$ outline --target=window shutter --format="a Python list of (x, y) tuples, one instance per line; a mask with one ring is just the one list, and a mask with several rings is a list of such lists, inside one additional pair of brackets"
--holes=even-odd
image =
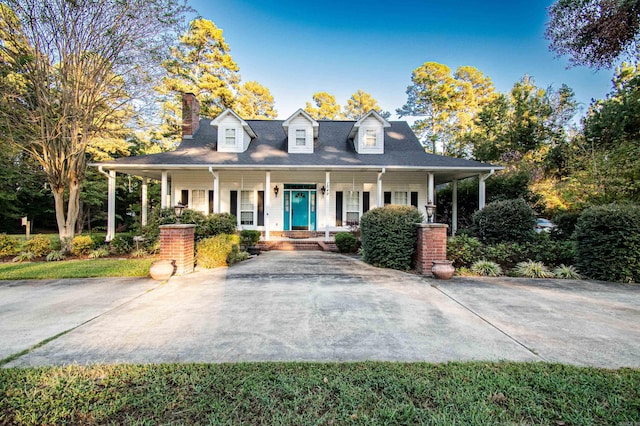
[(236, 217), (237, 219), (238, 215), (238, 210), (237, 212), (238, 206), (238, 191), (236, 190), (231, 190), (230, 193), (230, 213)]
[(391, 204), (391, 192), (384, 192), (384, 205)]
[(257, 208), (257, 225), (260, 226), (264, 226), (264, 191), (258, 191)]
[(418, 192), (411, 192), (411, 205), (417, 208), (418, 208)]
[(181, 190), (180, 204), (185, 205), (185, 206), (188, 205), (188, 199), (189, 191), (187, 190)]
[(370, 192), (363, 192), (363, 206), (362, 210), (363, 214), (370, 210)]
[(342, 226), (343, 203), (343, 192), (341, 191), (337, 191), (336, 194), (336, 226)]
[(209, 190), (208, 193), (209, 209), (209, 213), (212, 214), (213, 214), (214, 210), (214, 192), (213, 190)]

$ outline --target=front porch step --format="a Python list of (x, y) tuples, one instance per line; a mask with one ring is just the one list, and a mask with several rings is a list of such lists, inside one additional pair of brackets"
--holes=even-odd
[(259, 247), (263, 250), (299, 251), (319, 250), (323, 250), (318, 241), (297, 241), (263, 241), (259, 243)]
[(295, 239), (300, 239), (313, 238), (319, 236), (317, 231), (297, 230), (298, 231), (293, 230), (295, 231), (283, 231), (281, 235), (286, 238)]

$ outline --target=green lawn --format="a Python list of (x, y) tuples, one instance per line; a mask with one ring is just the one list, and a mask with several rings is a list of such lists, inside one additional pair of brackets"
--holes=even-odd
[(116, 277), (139, 276), (148, 276), (151, 264), (156, 258), (134, 259), (110, 259), (103, 259), (72, 260), (56, 262), (41, 262), (7, 263), (0, 264), (0, 280), (35, 279), (80, 278), (93, 277)]
[(607, 370), (541, 363), (454, 363), (444, 364), (367, 362), (363, 363), (295, 363), (104, 365), (0, 370), (0, 424), (130, 424), (327, 424), (416, 424), (467, 425), (508, 424), (583, 425), (638, 424), (640, 420), (640, 369)]

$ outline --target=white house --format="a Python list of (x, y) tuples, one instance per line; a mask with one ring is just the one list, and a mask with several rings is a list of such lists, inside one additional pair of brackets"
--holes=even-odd
[(146, 223), (147, 208), (146, 183), (149, 178), (162, 181), (162, 207), (170, 207), (182, 203), (205, 213), (229, 212), (237, 216), (239, 228), (263, 230), (265, 240), (291, 230), (315, 232), (329, 239), (330, 232), (345, 229), (349, 224), (358, 222), (363, 213), (374, 207), (391, 203), (412, 205), (422, 210), (424, 205), (434, 201), (434, 189), (437, 184), (449, 182), (454, 183), (453, 233), (456, 227), (456, 181), (473, 176), (480, 176), (480, 208), (484, 208), (484, 180), (500, 167), (489, 164), (427, 153), (405, 121), (387, 121), (373, 110), (357, 121), (341, 120), (315, 120), (301, 109), (285, 120), (244, 120), (232, 110), (226, 110), (213, 120), (198, 118), (199, 108), (194, 94), (185, 94), (183, 98), (183, 139), (176, 151), (117, 159), (95, 165), (109, 176), (107, 241), (113, 238), (115, 230), (115, 172), (143, 177), (142, 204), (142, 223)]

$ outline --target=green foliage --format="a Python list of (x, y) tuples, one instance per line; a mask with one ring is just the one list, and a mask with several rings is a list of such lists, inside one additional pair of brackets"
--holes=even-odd
[(35, 254), (29, 251), (22, 251), (11, 260), (15, 263), (20, 263), (34, 260), (36, 258)]
[(227, 258), (227, 262), (229, 266), (234, 264), (245, 260), (249, 258), (249, 253), (245, 251), (241, 251), (238, 245), (234, 244)]
[(240, 233), (240, 243), (243, 247), (247, 248), (249, 247), (253, 247), (257, 245), (261, 237), (261, 232), (256, 230), (242, 230)]
[(87, 235), (80, 235), (73, 238), (71, 244), (71, 254), (75, 256), (86, 256), (93, 250), (94, 246), (94, 242), (91, 236)]
[(497, 263), (489, 261), (483, 259), (477, 261), (472, 264), (470, 269), (475, 275), (495, 277), (502, 275), (502, 269)]
[(133, 238), (131, 235), (119, 234), (112, 239), (110, 243), (110, 251), (115, 254), (122, 255), (130, 253), (133, 249), (134, 245)]
[(476, 238), (465, 235), (457, 235), (457, 236), (450, 238), (447, 243), (447, 259), (451, 261), (456, 269), (463, 267), (470, 267), (476, 260), (479, 257), (481, 249), (481, 242)]
[(551, 232), (559, 238), (565, 239), (569, 239), (571, 238), (581, 212), (573, 211), (563, 211), (558, 213), (553, 217), (552, 222), (556, 225), (556, 229)]
[(363, 260), (376, 266), (402, 270), (407, 270), (411, 268), (417, 240), (417, 224), (425, 221), (423, 216), (416, 208), (409, 206), (389, 205), (382, 208), (375, 208), (365, 213), (361, 220), (361, 232)]
[(32, 253), (37, 257), (42, 257), (46, 255), (51, 252), (52, 248), (51, 239), (44, 235), (35, 235), (25, 242), (24, 246), (25, 250)]
[(559, 265), (573, 262), (575, 253), (575, 249), (573, 241), (556, 240), (552, 238), (546, 233), (540, 233), (535, 236), (533, 240), (523, 243), (500, 243), (483, 245), (478, 256), (497, 263), (507, 270), (512, 267), (517, 263), (526, 260), (532, 260), (542, 262), (549, 265)]
[(237, 217), (229, 213), (218, 213), (214, 214), (208, 215), (202, 225), (204, 228), (204, 235), (208, 237), (223, 234), (234, 234), (237, 229)]
[(556, 278), (565, 279), (582, 279), (582, 276), (574, 266), (571, 265), (566, 267), (563, 263), (553, 270), (553, 273)]
[(522, 262), (518, 263), (512, 271), (516, 276), (530, 278), (551, 278), (555, 277), (554, 273), (550, 271), (542, 262), (538, 262), (529, 260), (529, 261)]
[[(196, 241), (211, 235), (212, 230), (228, 229), (229, 225), (229, 218), (227, 217), (212, 219), (206, 216), (201, 212), (189, 209), (184, 209), (182, 215), (180, 222), (183, 224), (195, 224), (194, 235)], [(142, 229), (142, 236), (145, 237), (147, 246), (152, 246), (159, 240), (160, 232), (160, 225), (174, 224), (178, 222), (173, 208), (158, 208), (153, 210), (147, 226)], [(235, 232), (236, 221), (233, 224), (233, 232)]]
[(608, 281), (614, 281), (631, 283), (640, 281), (640, 206), (611, 204), (604, 206), (593, 207), (585, 210), (578, 219), (574, 234), (576, 242), (576, 267), (589, 278)]
[(350, 232), (340, 232), (335, 235), (335, 243), (341, 253), (352, 253), (356, 251), (357, 247), (357, 240), (355, 236)]
[(0, 234), (0, 257), (9, 256), (14, 256), (20, 252), (20, 242), (18, 238), (5, 234)]
[(66, 257), (64, 251), (60, 250), (52, 250), (46, 257), (46, 261), (50, 262), (57, 261), (61, 261), (66, 259)]
[(228, 265), (228, 256), (232, 253), (234, 245), (239, 245), (240, 240), (238, 235), (221, 234), (216, 236), (203, 239), (196, 244), (196, 262), (200, 267), (207, 268), (213, 268)]
[(141, 248), (133, 250), (130, 254), (130, 257), (133, 258), (143, 258), (147, 256), (148, 256), (148, 254), (146, 250), (142, 248)]
[(110, 251), (108, 247), (104, 246), (101, 246), (91, 251), (88, 255), (89, 259), (94, 259), (106, 257), (110, 255)]
[(487, 204), (485, 208), (473, 214), (473, 231), (475, 236), (481, 241), (485, 243), (529, 241), (535, 237), (535, 231), (536, 217), (534, 212), (523, 199), (498, 201)]

